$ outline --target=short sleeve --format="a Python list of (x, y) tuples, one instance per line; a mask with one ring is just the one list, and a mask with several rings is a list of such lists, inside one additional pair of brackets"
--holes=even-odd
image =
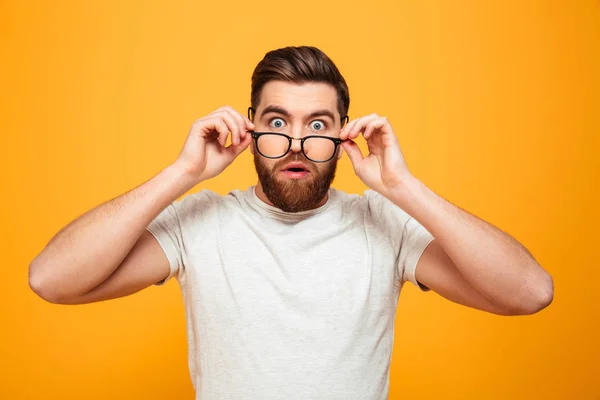
[(402, 241), (397, 266), (399, 272), (403, 282), (409, 281), (419, 288), (424, 291), (429, 291), (430, 289), (418, 282), (416, 278), (416, 270), (417, 264), (422, 254), (428, 245), (432, 242), (434, 238), (430, 232), (415, 219), (411, 217), (405, 223), (402, 236)]
[(170, 274), (164, 279), (154, 285), (161, 286), (174, 277), (180, 282), (185, 273), (187, 256), (186, 246), (200, 230), (204, 225), (210, 206), (218, 195), (206, 189), (196, 193), (187, 195), (182, 199), (169, 204), (146, 228), (157, 240), (165, 254), (170, 264)]
[(183, 270), (183, 256), (182, 252), (183, 244), (183, 236), (177, 208), (181, 206), (181, 200), (170, 204), (145, 228), (155, 237), (165, 254), (170, 264), (170, 274), (164, 279), (154, 285), (161, 286), (175, 276), (179, 279), (179, 272)]
[(371, 190), (365, 192), (369, 199), (369, 206), (372, 214), (377, 222), (390, 239), (396, 253), (396, 258), (395, 263), (397, 275), (402, 284), (408, 280), (424, 292), (430, 289), (416, 281), (416, 270), (417, 264), (423, 252), (434, 238), (430, 232), (414, 218), (407, 213), (402, 209), (380, 194)]

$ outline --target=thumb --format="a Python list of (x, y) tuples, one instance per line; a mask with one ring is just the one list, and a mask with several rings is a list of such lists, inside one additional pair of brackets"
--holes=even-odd
[(249, 130), (253, 130), (255, 129), (255, 125), (254, 124), (251, 120), (244, 116), (246, 124), (246, 129)]
[(342, 142), (341, 145), (348, 155), (354, 167), (356, 167), (361, 160), (365, 159), (360, 149), (356, 143), (353, 140), (349, 139)]

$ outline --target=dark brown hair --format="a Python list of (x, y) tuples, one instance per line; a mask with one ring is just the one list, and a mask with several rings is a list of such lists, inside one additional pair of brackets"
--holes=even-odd
[(347, 115), (350, 101), (348, 87), (345, 80), (332, 60), (323, 52), (316, 47), (306, 46), (295, 47), (291, 46), (269, 51), (256, 67), (252, 75), (251, 94), (251, 107), (255, 110), (260, 100), (260, 96), (264, 85), (270, 81), (276, 80), (300, 84), (308, 82), (319, 82), (331, 84), (336, 89), (338, 110), (342, 119)]

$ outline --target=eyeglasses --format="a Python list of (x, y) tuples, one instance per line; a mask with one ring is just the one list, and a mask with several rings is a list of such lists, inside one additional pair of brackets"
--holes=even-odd
[(289, 151), (292, 145), (292, 140), (300, 140), (302, 152), (307, 159), (314, 162), (326, 162), (332, 159), (335, 155), (338, 146), (342, 143), (342, 139), (316, 135), (300, 138), (294, 138), (282, 133), (249, 131), (255, 141), (257, 151), (263, 156), (267, 158), (275, 159), (284, 157)]
[[(308, 136), (301, 138), (293, 138), (283, 133), (269, 132), (261, 132), (249, 131), (254, 139), (257, 150), (263, 156), (267, 158), (276, 159), (284, 157), (289, 151), (292, 145), (293, 140), (301, 140), (301, 149), (304, 156), (311, 161), (316, 162), (326, 162), (332, 159), (335, 155), (338, 146), (342, 143), (342, 139), (316, 135)], [(248, 107), (248, 118), (252, 120), (255, 113), (254, 107)], [(349, 118), (347, 115), (342, 118), (342, 127), (348, 122)]]

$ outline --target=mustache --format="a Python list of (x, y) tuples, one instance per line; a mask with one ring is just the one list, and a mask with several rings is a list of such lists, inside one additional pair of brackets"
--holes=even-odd
[(309, 171), (310, 172), (314, 172), (314, 167), (313, 162), (312, 162), (302, 155), (297, 154), (294, 156), (289, 156), (277, 162), (274, 167), (274, 170), (281, 170), (283, 167), (292, 162), (300, 162), (304, 164)]

